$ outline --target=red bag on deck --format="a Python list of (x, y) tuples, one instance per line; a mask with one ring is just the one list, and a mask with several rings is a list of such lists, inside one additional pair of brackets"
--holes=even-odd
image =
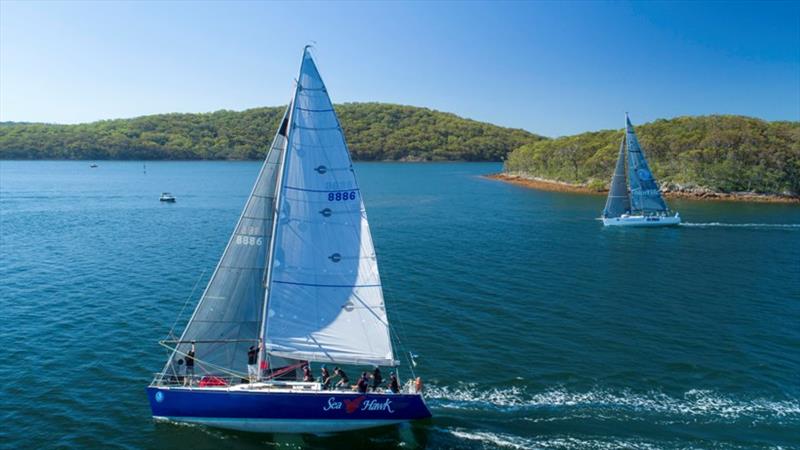
[(215, 376), (203, 376), (199, 383), (199, 387), (218, 386), (226, 386), (227, 382), (223, 379), (219, 377)]

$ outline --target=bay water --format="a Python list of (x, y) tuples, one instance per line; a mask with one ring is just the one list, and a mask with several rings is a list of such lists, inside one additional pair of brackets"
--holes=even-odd
[[(87, 162), (45, 161), (1, 161), (0, 176), (0, 448), (429, 448), (433, 449), (534, 448), (800, 448), (800, 207), (792, 205), (672, 200), (669, 205), (681, 212), (685, 225), (664, 229), (606, 229), (596, 220), (606, 200), (601, 196), (534, 191), (481, 177), (502, 167), (491, 163), (355, 163), (380, 264), (388, 311), (402, 350), (418, 354), (416, 373), (424, 379), (433, 420), (399, 427), (326, 436), (258, 435), (152, 421), (144, 389), (167, 356), (157, 344), (177, 321), (179, 330), (189, 316), (225, 245), (259, 169), (258, 162), (105, 162), (92, 169)], [(157, 201), (162, 190), (177, 196), (175, 205)]]

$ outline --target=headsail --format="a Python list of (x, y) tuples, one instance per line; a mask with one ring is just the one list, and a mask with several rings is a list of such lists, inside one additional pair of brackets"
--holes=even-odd
[(631, 198), (631, 210), (638, 212), (663, 212), (668, 209), (661, 195), (657, 184), (653, 177), (643, 153), (630, 120), (626, 113), (626, 137), (629, 159), (629, 171)]
[(366, 214), (342, 130), (323, 82), (310, 53), (305, 49), (289, 120), (287, 152), (285, 156), (271, 264), (264, 340), (266, 349), (271, 355), (303, 360), (356, 364), (395, 365), (377, 262)]
[(618, 158), (612, 179), (606, 205), (603, 212), (603, 217), (611, 218), (620, 216), (630, 210), (630, 198), (629, 198), (625, 172), (625, 160), (626, 156), (625, 149), (625, 139), (624, 136), (620, 146)]
[(191, 340), (202, 341), (196, 347), (196, 360), (204, 373), (223, 374), (229, 372), (246, 373), (247, 348), (258, 341), (265, 290), (264, 285), (264, 275), (273, 225), (276, 178), (280, 169), (279, 164), (286, 144), (285, 127), (289, 110), (288, 108), (237, 224), (214, 273), (184, 331), (177, 349), (168, 362), (165, 372), (170, 373), (176, 363), (189, 349)]

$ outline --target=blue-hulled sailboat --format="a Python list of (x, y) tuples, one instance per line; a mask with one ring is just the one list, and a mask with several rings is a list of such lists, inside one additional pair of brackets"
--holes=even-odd
[[(626, 112), (626, 131), (620, 146), (619, 154), (606, 203), (602, 216), (604, 226), (625, 226), (646, 227), (679, 225), (681, 220), (677, 212), (673, 214), (662, 197), (658, 185), (653, 177), (630, 120)], [(627, 172), (626, 169), (626, 154), (627, 156)]]
[(146, 389), (154, 418), (254, 432), (323, 433), (380, 426), (431, 417), (422, 396), (420, 379), (392, 389), (383, 386), (368, 392), (354, 392), (349, 385), (330, 387), (318, 380), (301, 380), (297, 369), (309, 364), (316, 374), (322, 365), (339, 366), (348, 370), (380, 367), (394, 371), (400, 363), (395, 357), (374, 247), (364, 206), (340, 123), (310, 52), (306, 46), (295, 91), (232, 236), (194, 312), (180, 338), (161, 342), (172, 351), (166, 365)]

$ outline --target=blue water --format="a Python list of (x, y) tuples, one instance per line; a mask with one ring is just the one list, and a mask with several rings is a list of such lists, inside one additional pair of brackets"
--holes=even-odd
[[(146, 175), (141, 162), (103, 162), (94, 170), (84, 162), (1, 162), (0, 176), (0, 448), (66, 448), (448, 448), (788, 448), (800, 446), (800, 206), (670, 201), (688, 224), (672, 229), (605, 229), (596, 220), (605, 200), (599, 196), (538, 192), (479, 177), (500, 169), (498, 164), (356, 164), (376, 246), (390, 315), (403, 346), (419, 354), (417, 373), (425, 379), (433, 420), (411, 426), (332, 436), (266, 436), (152, 422), (143, 390), (166, 357), (157, 343), (168, 331), (199, 279), (201, 288), (217, 261), (257, 173), (258, 163), (224, 162), (148, 162)], [(179, 199), (175, 205), (157, 202), (160, 191), (171, 191)]]

